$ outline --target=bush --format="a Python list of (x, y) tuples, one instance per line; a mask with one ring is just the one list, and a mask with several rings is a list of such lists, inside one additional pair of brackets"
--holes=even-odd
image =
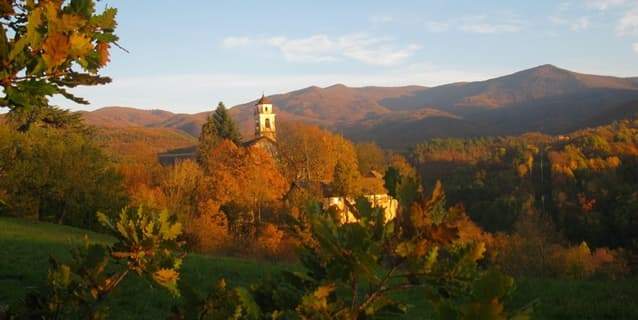
[(555, 275), (569, 278), (582, 279), (588, 278), (594, 273), (594, 266), (591, 260), (591, 251), (587, 243), (583, 242), (580, 245), (572, 247), (564, 248), (556, 245), (553, 250), (551, 268)]
[(598, 248), (592, 252), (586, 242), (582, 242), (580, 245), (566, 248), (558, 246), (554, 248), (552, 264), (552, 268), (555, 275), (561, 277), (581, 279), (596, 277), (610, 279), (616, 279), (625, 276), (630, 272), (623, 251), (604, 248)]
[(255, 244), (256, 256), (271, 260), (294, 260), (296, 255), (296, 250), (299, 245), (300, 244), (283, 229), (272, 223), (266, 223), (260, 230)]
[(556, 243), (525, 237), (518, 234), (508, 235), (499, 234), (494, 240), (493, 249), (497, 252), (491, 261), (508, 274), (531, 277), (544, 277), (548, 276), (572, 279), (588, 279), (592, 277), (610, 279), (617, 279), (625, 276), (630, 272), (624, 251), (599, 248), (592, 251), (585, 241), (576, 246), (566, 246)]
[(592, 254), (592, 262), (596, 271), (595, 276), (611, 279), (616, 279), (621, 278), (629, 274), (630, 270), (625, 251), (621, 249), (613, 250), (606, 248), (597, 248)]

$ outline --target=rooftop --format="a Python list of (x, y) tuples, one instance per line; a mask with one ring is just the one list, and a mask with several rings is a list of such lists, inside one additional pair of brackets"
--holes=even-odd
[(269, 98), (265, 97), (266, 96), (262, 94), (262, 96), (258, 101), (256, 104), (257, 105), (268, 104), (272, 104), (272, 102)]

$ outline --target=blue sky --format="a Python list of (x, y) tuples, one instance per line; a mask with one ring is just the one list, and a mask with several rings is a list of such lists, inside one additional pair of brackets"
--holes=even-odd
[(394, 86), (413, 84), (430, 86), (459, 81), (481, 80), (548, 63), (579, 72), (625, 76), (638, 76), (638, 0), (508, 1), (297, 1), (111, 0), (100, 4), (118, 8), (120, 42), (130, 53), (114, 50), (111, 64), (103, 71), (115, 81), (107, 86), (76, 89), (76, 93), (89, 99), (91, 106), (78, 106), (60, 99), (54, 101), (66, 108), (91, 110), (106, 106), (128, 106), (149, 109), (156, 108), (187, 113), (209, 110), (221, 100), (230, 106), (257, 98), (263, 92), (270, 94), (290, 91), (313, 85), (324, 86), (341, 83), (351, 86), (379, 85)]

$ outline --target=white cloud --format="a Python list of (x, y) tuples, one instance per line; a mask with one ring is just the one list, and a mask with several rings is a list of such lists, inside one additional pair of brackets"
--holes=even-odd
[(416, 44), (410, 44), (399, 47), (389, 38), (373, 37), (366, 34), (351, 34), (338, 37), (332, 37), (322, 34), (318, 34), (303, 38), (289, 39), (285, 37), (227, 37), (222, 42), (222, 47), (230, 49), (244, 47), (273, 47), (278, 49), (288, 61), (314, 63), (336, 61), (346, 59), (354, 60), (370, 65), (389, 66), (398, 64), (410, 57), (422, 47)]
[(638, 34), (638, 5), (632, 9), (626, 12), (623, 16), (618, 23), (616, 30), (618, 35), (623, 35)]
[(585, 0), (586, 5), (587, 7), (599, 10), (606, 10), (613, 7), (624, 5), (627, 1), (625, 0)]
[(314, 35), (308, 38), (292, 39), (284, 39), (280, 41), (270, 41), (268, 45), (279, 48), (287, 60), (298, 62), (317, 62), (334, 61), (339, 59), (336, 49), (334, 41), (325, 35)]
[(488, 34), (505, 33), (513, 33), (521, 31), (523, 26), (523, 22), (514, 16), (510, 15), (503, 17), (490, 17), (482, 15), (478, 15), (476, 16), (471, 16), (460, 19), (459, 24), (459, 30), (472, 33)]
[(505, 15), (492, 16), (480, 15), (467, 16), (448, 20), (449, 21), (433, 21), (425, 23), (426, 29), (431, 32), (442, 32), (447, 31), (453, 28), (458, 31), (471, 33), (486, 34), (515, 33), (521, 31), (525, 23), (512, 14), (507, 14)]
[(590, 25), (590, 21), (589, 17), (585, 16), (573, 19), (569, 19), (558, 15), (555, 16), (550, 16), (549, 19), (553, 24), (560, 26), (564, 26), (569, 27), (570, 30), (575, 31), (580, 31), (587, 30)]
[(510, 24), (506, 23), (498, 24), (479, 21), (474, 22), (470, 22), (463, 24), (459, 28), (460, 30), (471, 33), (487, 34), (506, 33), (513, 33), (518, 32), (522, 29), (519, 25), (515, 24)]

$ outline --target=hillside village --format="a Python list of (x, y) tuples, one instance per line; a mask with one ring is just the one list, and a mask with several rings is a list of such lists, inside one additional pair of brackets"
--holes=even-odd
[[(254, 137), (249, 140), (240, 142), (244, 148), (259, 148), (265, 151), (276, 160), (280, 155), (277, 151), (277, 137), (275, 108), (271, 100), (263, 96), (254, 104)], [(383, 208), (385, 219), (389, 221), (395, 218), (398, 206), (398, 201), (388, 194), (384, 187), (383, 174), (371, 169), (361, 180), (361, 187), (363, 191), (363, 196), (375, 207)], [(325, 209), (333, 208), (339, 212), (341, 223), (357, 221), (356, 210), (352, 210), (355, 205), (355, 199), (348, 195), (336, 194), (330, 187), (330, 181), (321, 180), (317, 181), (311, 181), (305, 180), (292, 183), (284, 198), (289, 194), (294, 193), (296, 188), (302, 185), (317, 184), (323, 195), (323, 205)], [(174, 165), (181, 161), (198, 159), (199, 151), (194, 147), (174, 150), (158, 154), (158, 161), (164, 165)]]

